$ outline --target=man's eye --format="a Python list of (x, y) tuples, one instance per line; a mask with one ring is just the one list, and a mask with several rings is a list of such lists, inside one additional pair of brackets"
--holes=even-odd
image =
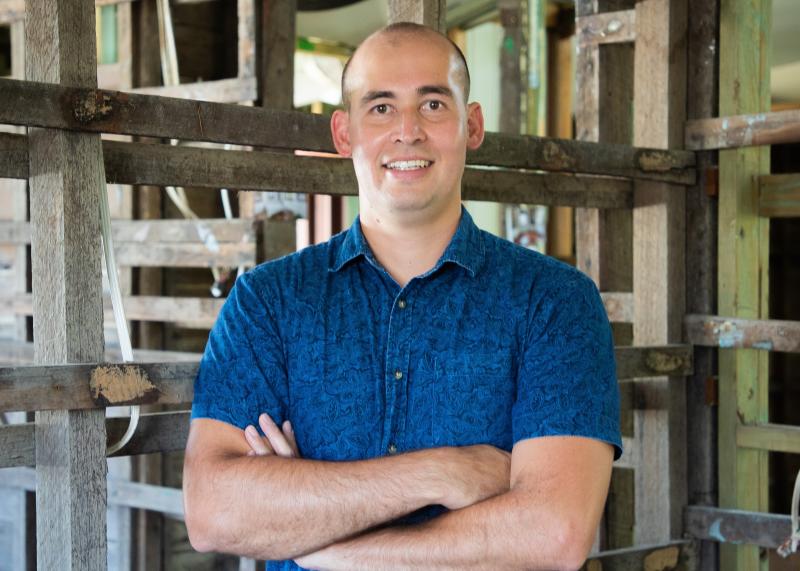
[(388, 112), (388, 105), (384, 104), (378, 104), (380, 105), (376, 105), (373, 109), (376, 113), (380, 114), (384, 114)]
[(428, 102), (427, 101), (427, 106), (430, 110), (435, 111), (439, 110), (441, 107), (441, 102), (439, 101), (433, 100)]

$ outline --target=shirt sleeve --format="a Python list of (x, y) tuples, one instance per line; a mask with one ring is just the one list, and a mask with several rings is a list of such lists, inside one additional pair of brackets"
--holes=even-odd
[(287, 417), (288, 390), (284, 353), (273, 315), (269, 310), (263, 289), (250, 272), (239, 277), (229, 295), (210, 334), (195, 383), (191, 418), (209, 418), (223, 421), (243, 429), (249, 424), (257, 425), (258, 416), (265, 411), (280, 425)]
[(581, 275), (561, 285), (550, 295), (536, 301), (531, 310), (525, 344), (519, 368), (516, 400), (512, 412), (513, 435), (514, 443), (527, 438), (543, 436), (566, 435), (589, 437), (608, 442), (614, 446), (616, 460), (621, 456), (622, 448), (619, 421), (619, 391), (617, 383), (613, 340), (609, 323), (599, 293), (591, 280)]

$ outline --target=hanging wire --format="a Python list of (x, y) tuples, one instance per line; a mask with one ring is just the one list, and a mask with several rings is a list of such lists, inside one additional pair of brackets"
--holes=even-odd
[(791, 510), (791, 534), (783, 544), (779, 547), (777, 551), (780, 556), (785, 558), (792, 554), (796, 553), (800, 544), (800, 471), (798, 471), (793, 492)]

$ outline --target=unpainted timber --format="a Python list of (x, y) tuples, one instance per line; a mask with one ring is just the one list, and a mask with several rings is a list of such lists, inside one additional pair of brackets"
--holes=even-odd
[(738, 425), (736, 429), (736, 440), (739, 447), (794, 454), (800, 454), (800, 426), (765, 423), (761, 425)]
[[(191, 412), (185, 411), (178, 412), (164, 412), (141, 415), (134, 435), (125, 447), (112, 456), (129, 456), (156, 453), (183, 451), (187, 440)], [(34, 423), (26, 423), (4, 426), (0, 426), (0, 468), (27, 466), (33, 466), (35, 462), (35, 452)], [(109, 442), (118, 442), (128, 427), (129, 422), (127, 418), (112, 417), (106, 419), (106, 426)]]
[[(0, 366), (27, 366), (34, 363), (34, 348), (32, 343), (12, 340), (10, 341), (0, 341)], [(185, 352), (144, 349), (134, 349), (134, 358), (136, 362), (154, 362), (158, 361), (187, 362), (197, 362), (201, 354)], [(121, 351), (116, 348), (106, 348), (104, 356), (105, 362), (119, 363), (123, 361)]]
[[(105, 407), (150, 404), (187, 404), (192, 402), (194, 380), (198, 371), (199, 361), (174, 363), (142, 363), (128, 364), (112, 363), (46, 366), (42, 367), (0, 367), (0, 412), (69, 409), (92, 409)], [(682, 345), (659, 347), (619, 347), (615, 349), (618, 379), (623, 380), (667, 375), (680, 376), (691, 374), (691, 347)]]
[[(105, 141), (103, 145), (107, 181), (122, 184), (166, 186), (172, 185), (216, 189), (222, 187), (243, 190), (259, 190), (336, 195), (357, 195), (357, 184), (350, 160), (303, 156), (270, 152), (226, 151), (167, 145)], [(464, 199), (603, 208), (629, 208), (631, 204), (631, 181), (618, 178), (579, 176), (565, 173), (467, 168), (462, 179)], [(24, 136), (0, 134), (0, 177), (26, 177), (25, 163), (10, 166), (3, 161), (3, 149), (9, 149), (16, 159), (26, 143)]]
[(170, 86), (142, 87), (133, 88), (129, 92), (138, 94), (159, 96), (199, 101), (204, 101), (220, 103), (237, 103), (255, 101), (257, 94), (257, 85), (254, 77), (242, 77), (182, 84)]
[(610, 322), (617, 322), (630, 323), (634, 320), (633, 299), (633, 294), (629, 292), (601, 292), (601, 297)]
[(772, 549), (779, 547), (791, 534), (791, 516), (731, 509), (723, 509), (711, 507), (688, 506), (685, 511), (685, 531), (692, 538), (714, 541), (729, 544), (744, 544)]
[(800, 321), (763, 320), (699, 315), (687, 315), (684, 320), (687, 337), (689, 342), (695, 345), (732, 349), (755, 349), (765, 351), (789, 352), (794, 353), (800, 352)]
[(773, 218), (800, 218), (800, 174), (782, 174), (780, 175), (763, 175), (758, 177), (759, 199), (759, 216)]
[(576, 35), (579, 43), (583, 45), (592, 45), (635, 42), (636, 36), (636, 11), (632, 9), (580, 16), (576, 18)]
[(696, 567), (696, 546), (693, 542), (686, 540), (677, 540), (665, 544), (637, 546), (600, 552), (591, 556), (579, 570), (583, 571), (695, 571)]
[[(81, 89), (0, 78), (0, 97), (5, 103), (0, 109), (0, 123), (187, 140), (315, 151), (335, 152), (330, 135), (329, 121), (326, 117), (306, 113), (93, 89)], [(640, 178), (692, 185), (695, 179), (694, 153), (678, 150), (664, 150), (604, 145), (589, 142), (488, 133), (481, 148), (467, 155), (468, 164)]]
[(703, 150), (726, 149), (800, 142), (800, 110), (781, 111), (736, 115), (711, 119), (700, 119), (688, 121), (686, 127), (686, 148), (690, 150)]
[(403, 22), (411, 22), (423, 25), (434, 29), (444, 33), (446, 32), (446, 11), (447, 9), (445, 0), (388, 0), (389, 16), (388, 20), (390, 23)]

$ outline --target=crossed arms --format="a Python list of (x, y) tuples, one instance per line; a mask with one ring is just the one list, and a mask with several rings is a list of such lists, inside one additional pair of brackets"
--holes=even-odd
[[(184, 475), (186, 522), (192, 544), (197, 550), (230, 552), (262, 559), (294, 559), (301, 565), (316, 569), (574, 569), (580, 567), (590, 549), (608, 490), (613, 452), (610, 445), (582, 437), (546, 437), (518, 441), (510, 455), (491, 446), (445, 447), (356, 462), (327, 462), (302, 459), (291, 452), (292, 434), (263, 419), (269, 452), (254, 450), (241, 429), (211, 419), (194, 419), (188, 439)], [(420, 525), (371, 529), (430, 504), (442, 504), (453, 511)]]

